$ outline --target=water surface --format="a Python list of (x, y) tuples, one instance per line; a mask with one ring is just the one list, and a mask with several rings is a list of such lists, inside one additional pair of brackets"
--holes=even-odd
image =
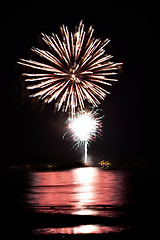
[[(92, 224), (88, 224), (83, 220), (79, 223), (74, 222), (69, 227), (67, 221), (65, 227), (65, 219), (63, 222), (63, 226), (54, 227), (44, 227), (32, 229), (35, 234), (36, 234), (75, 233), (97, 233), (120, 232), (130, 227), (129, 225), (117, 220), (125, 218), (126, 211), (129, 201), (129, 192), (128, 181), (129, 175), (126, 171), (110, 170), (105, 170), (93, 167), (83, 167), (64, 171), (42, 172), (31, 172), (29, 175), (30, 183), (28, 191), (25, 197), (26, 205), (30, 211), (39, 214), (43, 214), (55, 216), (60, 216), (64, 219), (63, 215), (72, 216), (82, 216), (87, 219), (85, 216), (90, 216), (103, 217), (101, 224), (94, 223), (94, 218), (91, 220)], [(103, 220), (105, 216), (107, 221)], [(107, 226), (108, 220), (109, 218), (109, 223)]]

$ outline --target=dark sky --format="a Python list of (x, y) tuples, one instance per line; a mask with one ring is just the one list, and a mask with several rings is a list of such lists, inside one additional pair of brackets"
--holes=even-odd
[(21, 162), (26, 161), (37, 162), (47, 160), (52, 160), (60, 162), (72, 161), (83, 157), (83, 147), (76, 150), (70, 150), (74, 143), (70, 140), (63, 140), (62, 136), (65, 131), (65, 126), (66, 116), (58, 113), (54, 113), (53, 104), (45, 105), (43, 112), (41, 104), (36, 105), (31, 103), (22, 97), (22, 86), (19, 79), (22, 69), (16, 63), (20, 57), (24, 58), (28, 58), (32, 46), (39, 47), (40, 32), (49, 33), (59, 33), (59, 25), (64, 24), (68, 26), (72, 32), (82, 18), (86, 29), (91, 25), (93, 25), (95, 37), (104, 39), (108, 37), (112, 40), (106, 48), (106, 53), (113, 54), (115, 62), (123, 62), (123, 70), (118, 77), (119, 81), (111, 89), (112, 94), (106, 98), (100, 106), (104, 115), (102, 137), (97, 139), (91, 146), (89, 150), (90, 156), (95, 159), (126, 159), (140, 156), (144, 158), (157, 158), (160, 156), (159, 151), (159, 146), (157, 140), (159, 136), (158, 131), (158, 127), (159, 123), (158, 118), (159, 102), (158, 91), (159, 77), (158, 72), (159, 64), (158, 59), (160, 47), (159, 46), (158, 32), (159, 20), (157, 7), (148, 5), (146, 6), (104, 5), (99, 2), (97, 6), (93, 3), (87, 6), (81, 2), (75, 2), (75, 6), (61, 3), (51, 4), (52, 1), (43, 1), (45, 2), (32, 5), (27, 4), (4, 6), (4, 12), (1, 21), (1, 37), (2, 39), (1, 50), (3, 54), (3, 67), (1, 67), (3, 87), (2, 92), (2, 111), (1, 118), (3, 118), (1, 143), (3, 142), (1, 151), (2, 163), (11, 162), (16, 159)]

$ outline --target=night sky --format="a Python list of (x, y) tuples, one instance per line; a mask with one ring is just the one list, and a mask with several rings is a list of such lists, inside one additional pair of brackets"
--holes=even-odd
[(100, 106), (104, 115), (102, 137), (97, 139), (90, 147), (89, 152), (90, 157), (95, 161), (104, 159), (115, 161), (128, 161), (139, 158), (146, 159), (152, 162), (160, 156), (158, 140), (159, 139), (158, 128), (159, 123), (158, 119), (159, 111), (159, 76), (158, 72), (159, 66), (158, 58), (160, 49), (159, 44), (159, 33), (158, 29), (159, 23), (158, 10), (156, 6), (123, 6), (105, 5), (101, 4), (97, 5), (92, 1), (92, 4), (87, 6), (81, 2), (75, 3), (75, 6), (71, 5), (65, 5), (61, 2), (54, 5), (49, 4), (53, 1), (43, 1), (45, 2), (32, 5), (23, 3), (18, 7), (14, 5), (4, 6), (4, 12), (1, 21), (2, 44), (1, 45), (2, 56), (1, 61), (4, 65), (1, 69), (2, 74), (0, 79), (3, 83), (1, 117), (3, 119), (1, 139), (2, 145), (1, 156), (1, 162), (4, 164), (16, 162), (29, 162), (36, 163), (48, 161), (52, 161), (60, 163), (69, 162), (83, 158), (83, 147), (76, 150), (71, 150), (73, 144), (72, 140), (62, 139), (62, 137), (65, 132), (65, 122), (68, 117), (63, 114), (55, 113), (53, 103), (45, 105), (43, 109), (43, 103), (36, 104), (32, 103), (24, 97), (24, 90), (20, 80), (20, 74), (23, 72), (21, 67), (16, 64), (20, 57), (28, 59), (31, 53), (30, 48), (33, 46), (40, 47), (40, 31), (49, 34), (52, 32), (60, 34), (59, 26), (63, 23), (68, 26), (70, 31), (74, 31), (74, 27), (82, 18), (86, 31), (90, 25), (93, 25), (95, 37), (104, 39), (108, 37), (112, 39), (106, 48), (106, 53), (113, 55), (114, 62), (123, 62), (123, 69), (118, 76), (119, 81), (111, 88), (111, 95), (107, 96)]

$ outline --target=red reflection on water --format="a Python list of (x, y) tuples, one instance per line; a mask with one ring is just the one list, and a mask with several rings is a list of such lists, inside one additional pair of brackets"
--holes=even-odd
[(84, 207), (91, 204), (92, 204), (96, 196), (95, 187), (96, 183), (94, 182), (94, 178), (96, 178), (97, 169), (95, 168), (80, 168), (73, 172), (74, 176), (74, 177), (77, 188), (75, 193), (73, 197), (74, 202), (76, 202), (76, 211), (74, 211), (74, 214), (83, 215), (92, 215), (94, 212), (96, 215), (96, 211), (91, 210), (93, 209), (88, 209)]
[(45, 172), (40, 172), (32, 173), (32, 180), (30, 192), (27, 197), (29, 205), (34, 207), (36, 211), (49, 212), (54, 213), (56, 212), (61, 213), (65, 213), (83, 215), (95, 215), (112, 216), (117, 213), (114, 211), (108, 211), (112, 207), (118, 207), (124, 205), (125, 195), (125, 191), (124, 176), (122, 172), (117, 171), (113, 171), (103, 170), (99, 168), (88, 167), (84, 168), (79, 168), (67, 171)]
[(81, 225), (73, 227), (69, 227), (55, 228), (47, 228), (35, 229), (34, 232), (36, 234), (45, 234), (43, 235), (52, 234), (98, 234), (96, 233), (101, 234), (115, 232), (121, 232), (125, 228), (121, 226), (103, 226), (96, 224), (94, 225)]

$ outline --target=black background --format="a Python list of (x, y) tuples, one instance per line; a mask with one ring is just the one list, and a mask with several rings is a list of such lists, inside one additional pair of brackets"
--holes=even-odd
[[(63, 140), (62, 137), (65, 131), (65, 122), (67, 117), (58, 113), (54, 113), (53, 104), (46, 105), (42, 111), (42, 104), (32, 104), (24, 97), (20, 76), (22, 69), (17, 64), (18, 58), (29, 58), (31, 46), (39, 47), (40, 32), (48, 33), (52, 32), (59, 33), (59, 25), (66, 24), (72, 32), (75, 26), (83, 18), (86, 30), (92, 23), (95, 30), (94, 36), (103, 39), (110, 37), (111, 41), (106, 48), (106, 52), (112, 54), (115, 62), (123, 62), (123, 70), (118, 77), (120, 81), (111, 88), (111, 93), (100, 106), (104, 115), (102, 137), (97, 139), (90, 147), (89, 154), (95, 162), (104, 158), (111, 161), (116, 166), (147, 166), (147, 169), (132, 170), (132, 176), (129, 184), (132, 194), (132, 203), (127, 213), (129, 219), (136, 224), (135, 229), (126, 238), (115, 235), (115, 239), (134, 239), (141, 236), (149, 236), (150, 231), (153, 240), (158, 227), (157, 216), (158, 210), (159, 168), (155, 167), (159, 160), (159, 49), (159, 5), (152, 5), (148, 2), (144, 5), (129, 4), (127, 5), (105, 4), (101, 1), (67, 3), (62, 2), (48, 1), (33, 3), (23, 1), (20, 5), (8, 2), (1, 7), (1, 76), (1, 117), (2, 121), (1, 128), (1, 165), (24, 163), (56, 162), (60, 164), (73, 161), (82, 158), (84, 153), (83, 147), (76, 150), (70, 150), (73, 145), (72, 140)], [(24, 202), (27, 174), (22, 171), (5, 171), (3, 167), (0, 175), (1, 189), (1, 213), (2, 231), (6, 239), (31, 239), (30, 233), (33, 221), (36, 226), (39, 217), (27, 214)], [(94, 235), (95, 239), (100, 235)]]
[(1, 117), (2, 119), (2, 132), (1, 137), (2, 147), (1, 154), (2, 158), (1, 163), (4, 164), (20, 162), (21, 163), (27, 162), (36, 163), (48, 161), (53, 161), (58, 163), (71, 162), (77, 159), (83, 158), (83, 147), (76, 150), (71, 150), (73, 144), (72, 140), (62, 139), (66, 126), (65, 122), (67, 117), (62, 114), (54, 112), (53, 104), (47, 104), (43, 109), (42, 104), (33, 104), (24, 98), (22, 85), (20, 81), (20, 76), (23, 71), (17, 64), (18, 59), (22, 57), (28, 59), (31, 53), (30, 49), (32, 46), (39, 47), (40, 42), (40, 32), (49, 33), (53, 32), (60, 34), (59, 27), (63, 23), (68, 26), (70, 31), (74, 31), (74, 27), (82, 18), (86, 29), (91, 25), (93, 25), (95, 37), (104, 39), (108, 37), (112, 40), (106, 47), (106, 53), (113, 55), (115, 62), (123, 62), (123, 68), (118, 77), (119, 81), (111, 89), (111, 93), (100, 106), (104, 115), (102, 137), (97, 139), (90, 147), (89, 154), (93, 161), (105, 159), (113, 161), (117, 164), (126, 162), (129, 163), (136, 161), (142, 163), (148, 164), (156, 162), (159, 157), (159, 146), (158, 142), (159, 136), (159, 123), (158, 119), (159, 113), (159, 43), (158, 34), (159, 19), (157, 6), (144, 5), (109, 5), (102, 2), (94, 2), (90, 3), (76, 2), (73, 4), (69, 4), (61, 2), (56, 4), (51, 1), (47, 1), (35, 4), (23, 3), (19, 5), (12, 4), (3, 6), (3, 16), (1, 16), (1, 55), (2, 109)]

